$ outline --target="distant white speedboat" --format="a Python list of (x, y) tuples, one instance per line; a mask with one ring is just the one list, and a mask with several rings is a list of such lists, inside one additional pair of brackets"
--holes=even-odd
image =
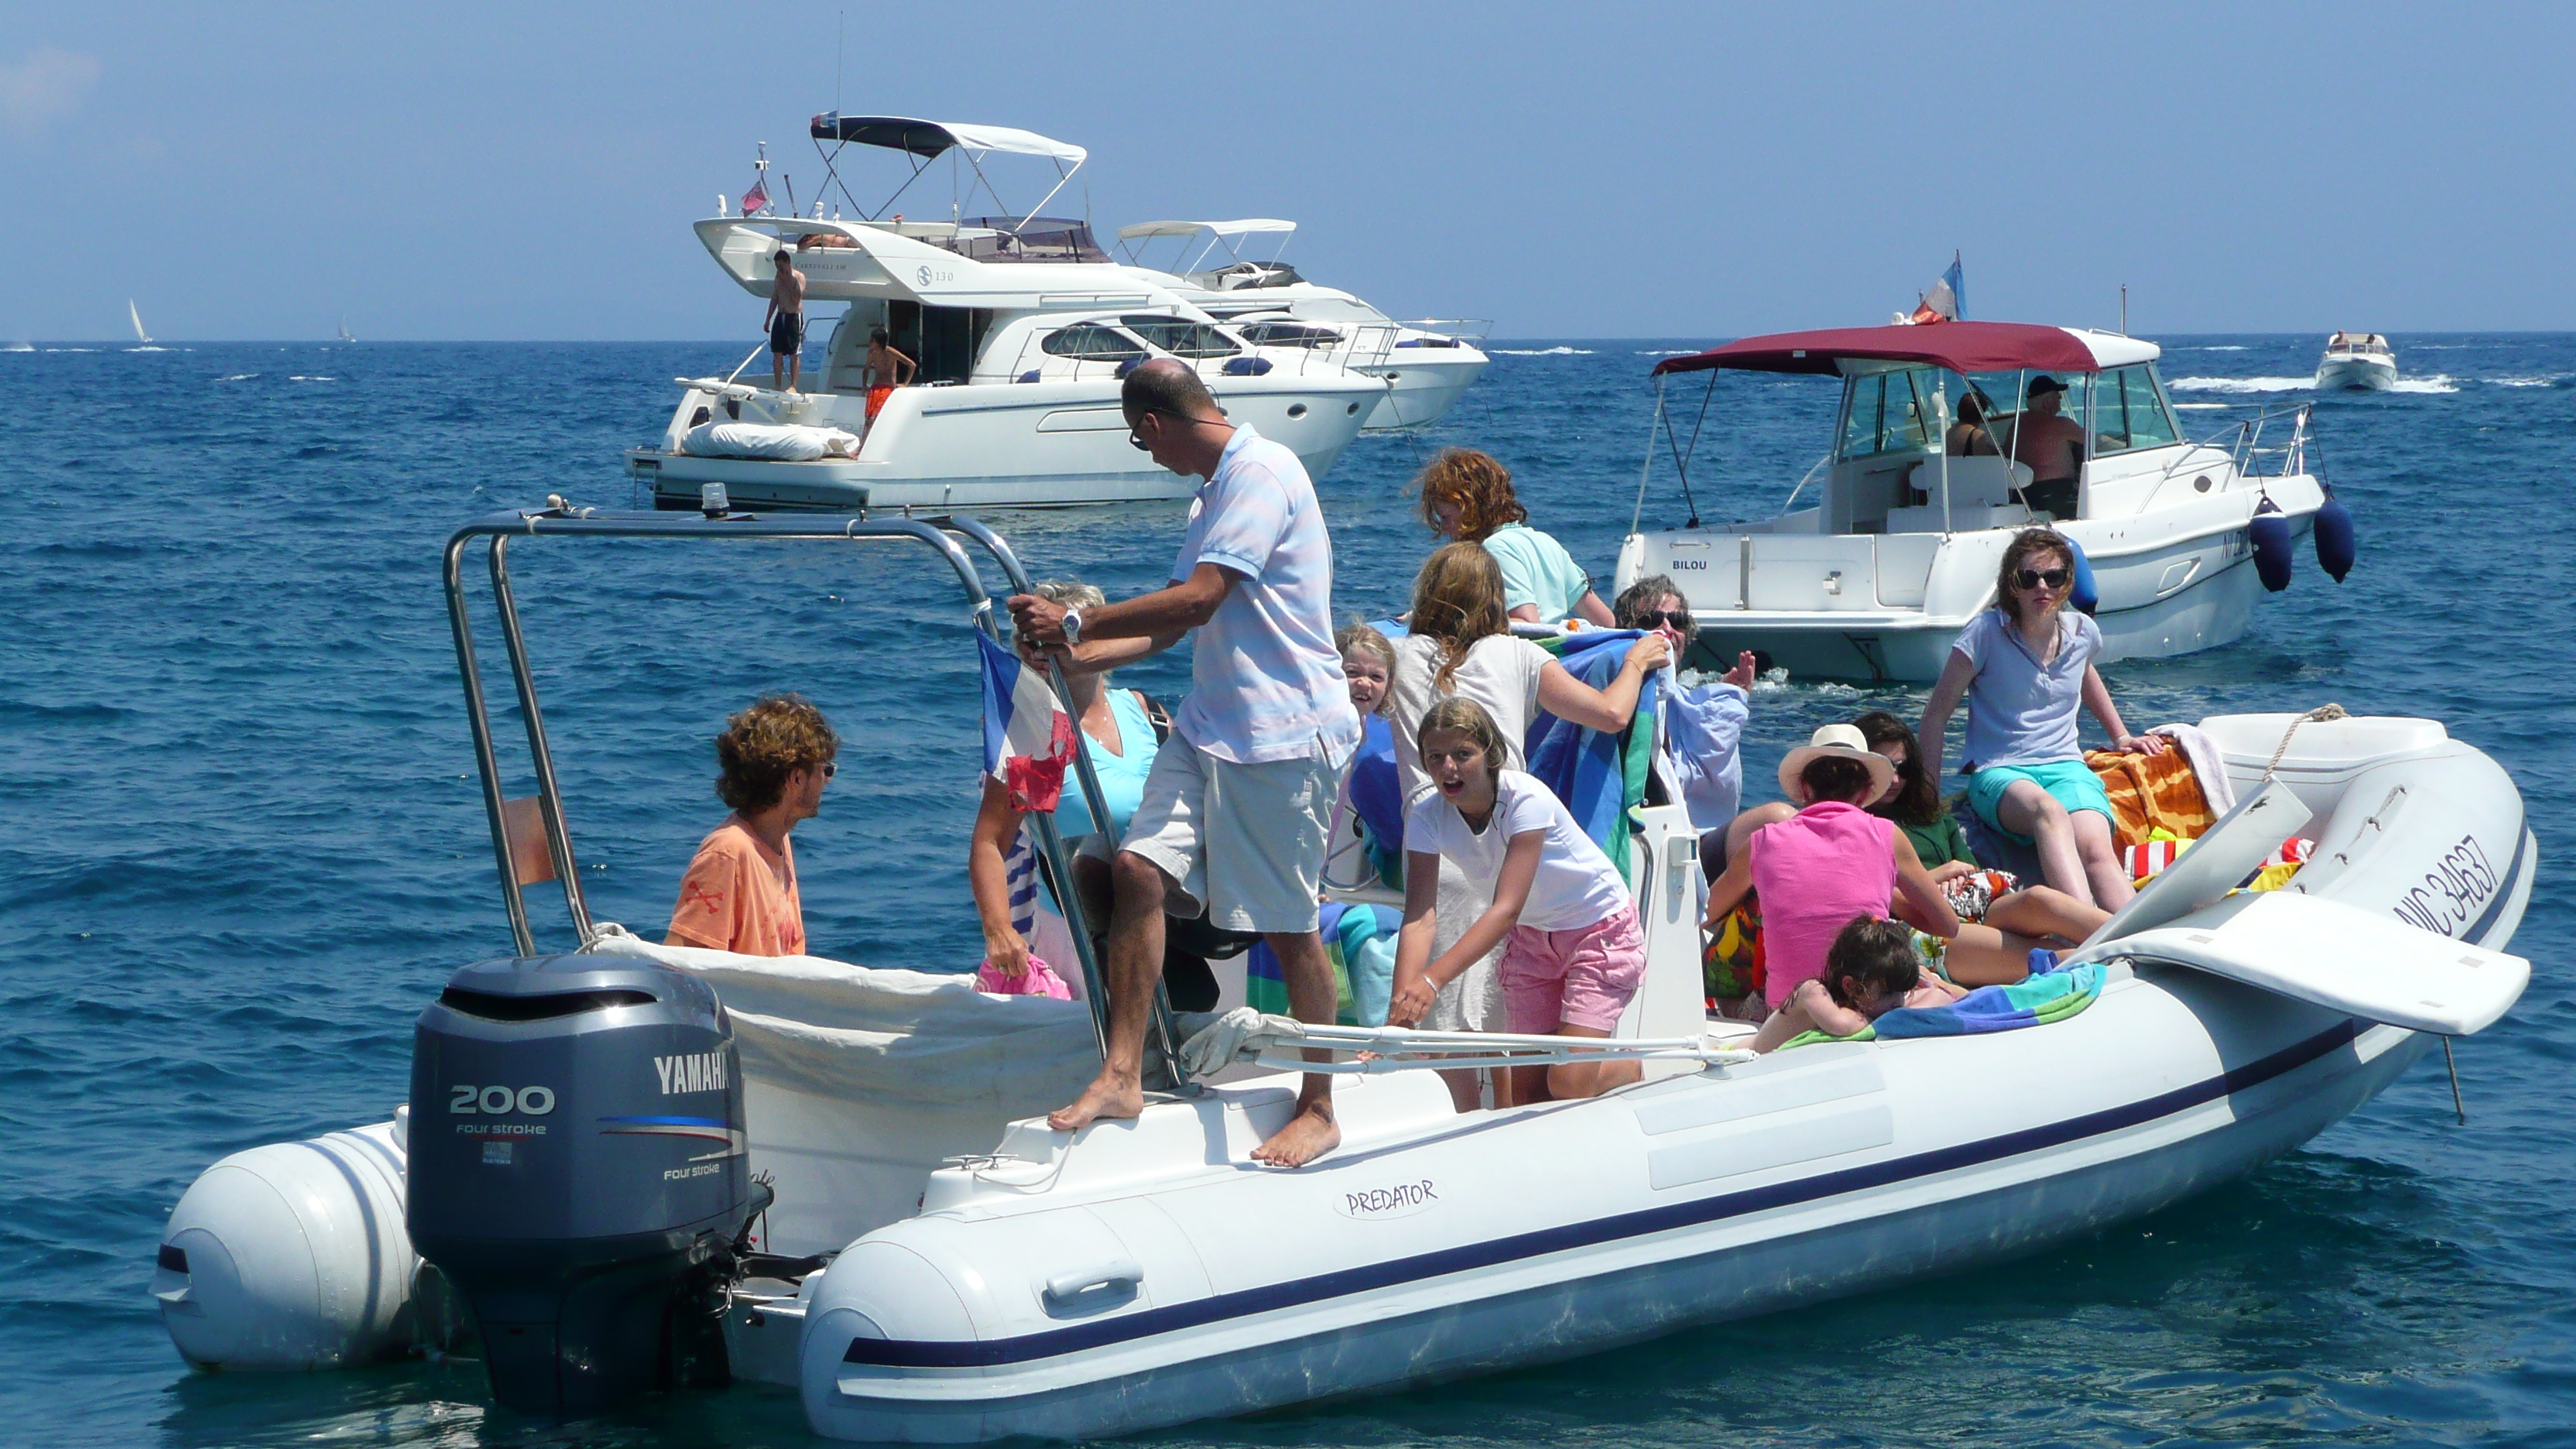
[(2339, 331), (2332, 335), (2317, 371), (2313, 386), (2320, 391), (2344, 389), (2389, 390), (2399, 377), (2394, 354), (2384, 335)]

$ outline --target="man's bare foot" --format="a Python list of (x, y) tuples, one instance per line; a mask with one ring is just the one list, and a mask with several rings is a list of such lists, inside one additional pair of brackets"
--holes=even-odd
[(1284, 1168), (1300, 1167), (1333, 1149), (1342, 1140), (1329, 1101), (1325, 1100), (1307, 1104), (1279, 1131), (1252, 1152), (1253, 1160)]
[(1114, 1074), (1105, 1069), (1075, 1102), (1050, 1114), (1047, 1120), (1051, 1130), (1076, 1131), (1098, 1118), (1131, 1119), (1141, 1115), (1143, 1103), (1140, 1085), (1136, 1077)]

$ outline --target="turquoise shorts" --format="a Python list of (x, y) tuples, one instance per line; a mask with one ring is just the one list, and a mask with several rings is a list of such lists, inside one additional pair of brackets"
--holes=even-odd
[(2086, 810), (2095, 811), (2116, 827), (2116, 819), (2101, 780), (2081, 759), (1983, 767), (1972, 776), (1968, 796), (1971, 807), (1980, 820), (2013, 842), (2027, 846), (2034, 843), (2030, 838), (2010, 831), (2000, 823), (1996, 812), (2007, 788), (2016, 781), (2030, 781), (2053, 797), (2070, 814)]

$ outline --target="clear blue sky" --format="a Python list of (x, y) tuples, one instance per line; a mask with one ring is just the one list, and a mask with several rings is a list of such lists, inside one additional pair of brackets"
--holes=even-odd
[[(851, 6), (840, 109), (1018, 126), (1090, 147), (1088, 206), (1100, 228), (1167, 216), (1283, 215), (1302, 224), (1288, 259), (1397, 313), (1492, 317), (1498, 336), (1716, 336), (1883, 319), (1964, 250), (1974, 316), (2106, 324), (2128, 283), (2135, 331), (2575, 329), (2576, 7), (2276, 5), (1642, 7), (1553, 4)], [(834, 105), (836, 5), (0, 5), (0, 340), (117, 335), (129, 295), (165, 340), (325, 337), (342, 314), (365, 339), (750, 339), (761, 307), (720, 278), (686, 226), (749, 183), (753, 142), (767, 140), (805, 197), (820, 174), (804, 121)]]

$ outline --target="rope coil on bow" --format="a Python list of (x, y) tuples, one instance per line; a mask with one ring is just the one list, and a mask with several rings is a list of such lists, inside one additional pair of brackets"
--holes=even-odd
[(2296, 732), (2301, 725), (2312, 721), (2319, 722), (2351, 718), (2349, 712), (2338, 703), (2330, 702), (2299, 716), (2293, 720), (2263, 773), (2262, 780), (2267, 783), (2274, 778)]

